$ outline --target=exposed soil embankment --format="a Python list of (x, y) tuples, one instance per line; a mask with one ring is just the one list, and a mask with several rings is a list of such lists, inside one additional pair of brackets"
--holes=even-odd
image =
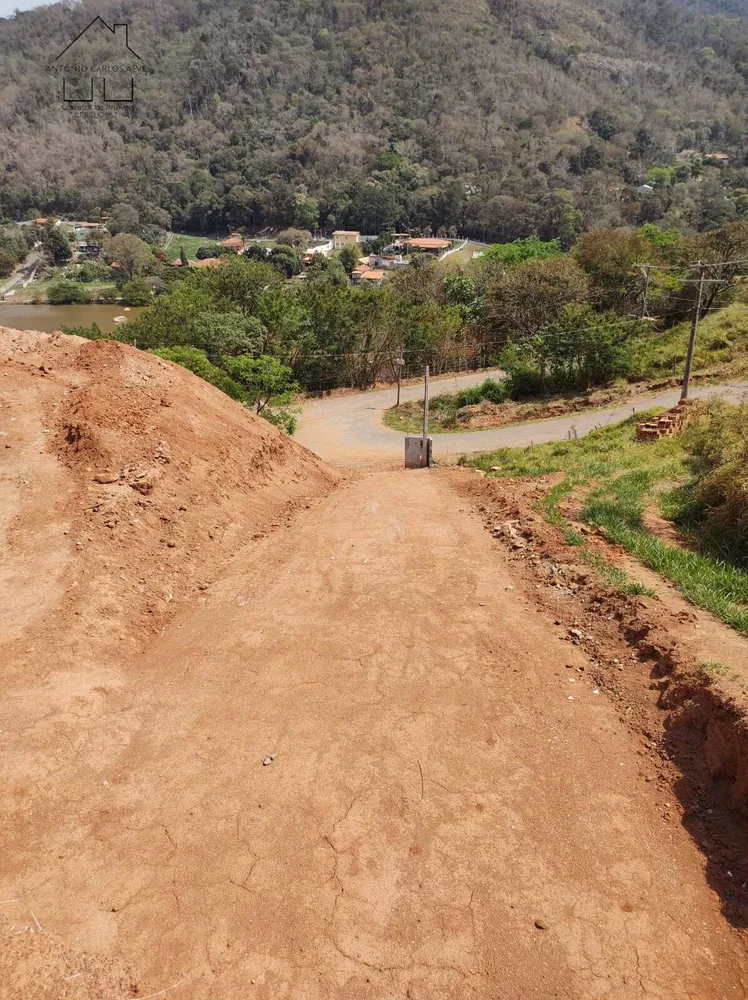
[(178, 606), (209, 587), (217, 571), (242, 545), (278, 526), (292, 511), (328, 491), (339, 479), (322, 461), (200, 379), (180, 367), (119, 343), (0, 329), (0, 450), (6, 559), (1, 576), (12, 596), (0, 623), (0, 643), (21, 639), (28, 630), (53, 636), (59, 657), (87, 655), (101, 644), (130, 649), (160, 630)]
[[(649, 749), (659, 762), (664, 787), (674, 787), (683, 807), (683, 821), (706, 856), (709, 880), (723, 899), (726, 914), (739, 926), (748, 925), (748, 866), (745, 861), (748, 844), (745, 820), (748, 815), (748, 701), (744, 680), (748, 675), (748, 642), (708, 613), (694, 608), (654, 574), (634, 566), (622, 551), (594, 533), (589, 535), (585, 546), (661, 590), (658, 597), (633, 597), (601, 583), (593, 568), (578, 561), (577, 549), (564, 544), (557, 529), (547, 524), (535, 506), (550, 484), (538, 479), (489, 479), (449, 469), (456, 489), (476, 505), (489, 529), (501, 544), (510, 548), (519, 579), (571, 645), (581, 648), (590, 658), (593, 681), (618, 701), (623, 718), (644, 735)], [(703, 662), (724, 656), (728, 669), (715, 675), (704, 671)]]

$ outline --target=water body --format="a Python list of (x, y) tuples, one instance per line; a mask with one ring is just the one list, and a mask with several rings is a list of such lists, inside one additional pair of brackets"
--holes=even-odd
[(30, 330), (50, 333), (59, 330), (63, 327), (90, 326), (95, 321), (103, 332), (111, 332), (119, 326), (113, 319), (118, 316), (124, 316), (131, 319), (143, 309), (136, 307), (126, 310), (122, 305), (30, 305), (5, 302), (0, 304), (0, 325), (19, 330)]

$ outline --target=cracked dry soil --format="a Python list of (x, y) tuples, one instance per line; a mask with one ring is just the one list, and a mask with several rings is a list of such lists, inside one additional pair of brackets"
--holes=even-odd
[(2, 998), (122, 1000), (162, 993), (172, 1000), (442, 1000), (526, 1000), (530, 998), (720, 1000), (748, 996), (744, 935), (725, 918), (704, 874), (704, 859), (682, 824), (662, 821), (670, 793), (651, 778), (652, 763), (608, 696), (583, 672), (558, 669), (585, 663), (585, 650), (571, 646), (526, 597), (505, 554), (491, 546), (480, 519), (440, 473), (378, 472), (348, 483), (275, 535), (243, 550), (202, 601), (183, 609), (142, 654), (115, 671), (96, 701), (96, 739), (89, 744), (69, 720), (50, 720), (18, 749), (33, 774), (33, 793), (5, 837), (1, 889), (19, 902), (3, 905)]

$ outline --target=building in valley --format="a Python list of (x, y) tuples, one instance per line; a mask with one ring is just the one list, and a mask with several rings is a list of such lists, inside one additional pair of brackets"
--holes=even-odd
[(346, 246), (353, 247), (357, 246), (361, 241), (361, 233), (358, 231), (352, 231), (338, 230), (333, 233), (333, 250), (339, 250)]

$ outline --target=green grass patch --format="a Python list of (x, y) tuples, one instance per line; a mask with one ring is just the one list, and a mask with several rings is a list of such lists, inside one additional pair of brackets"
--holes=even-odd
[[(672, 545), (651, 534), (644, 523), (645, 506), (656, 498), (660, 484), (686, 479), (685, 484), (665, 491), (658, 498), (664, 516), (686, 526), (699, 516), (688, 482), (692, 474), (683, 438), (664, 438), (653, 444), (639, 444), (634, 439), (634, 425), (654, 414), (640, 414), (612, 427), (597, 430), (580, 439), (517, 449), (503, 449), (474, 457), (468, 463), (492, 474), (503, 476), (540, 476), (552, 473), (566, 473), (563, 479), (552, 487), (539, 505), (548, 521), (563, 531), (567, 543), (579, 545), (582, 559), (596, 561), (601, 557), (582, 543), (557, 506), (576, 486), (588, 489), (581, 515), (583, 522), (602, 528), (608, 537), (672, 583), (694, 604), (711, 612), (744, 634), (748, 634), (748, 573), (724, 559), (711, 546), (699, 552)], [(629, 593), (649, 593), (647, 587), (620, 577), (618, 568), (599, 565), (594, 567), (613, 585)], [(489, 472), (494, 465), (500, 467), (498, 474)]]
[(704, 661), (698, 665), (698, 670), (708, 683), (714, 683), (718, 677), (728, 674), (728, 667), (724, 664), (718, 661)]
[(595, 570), (600, 578), (610, 586), (632, 596), (655, 596), (655, 590), (639, 582), (631, 580), (626, 572), (608, 561), (598, 550), (585, 546), (580, 555), (581, 560)]
[[(693, 368), (697, 371), (731, 365), (743, 361), (748, 365), (748, 305), (742, 302), (736, 302), (701, 319), (695, 350)], [(689, 322), (676, 325), (668, 330), (654, 333), (649, 343), (649, 374), (654, 377), (680, 376), (684, 364), (689, 334)]]
[(472, 256), (474, 252), (484, 252), (490, 248), (482, 244), (469, 241), (464, 247), (446, 257), (440, 262), (443, 267), (448, 268), (457, 268), (472, 261)]
[(201, 247), (215, 245), (221, 237), (196, 236), (183, 234), (174, 234), (173, 238), (165, 251), (169, 262), (180, 258), (181, 247), (184, 247), (188, 260), (195, 260), (197, 250)]

